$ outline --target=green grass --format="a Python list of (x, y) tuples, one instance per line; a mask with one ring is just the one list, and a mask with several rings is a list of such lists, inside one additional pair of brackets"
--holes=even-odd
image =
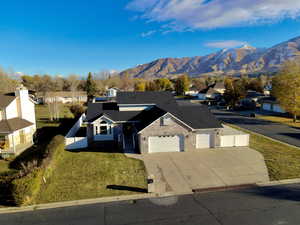
[(125, 190), (114, 190), (107, 188), (107, 185), (118, 185), (128, 187), (145, 189), (147, 188), (146, 179), (146, 173), (144, 165), (142, 161), (126, 157), (124, 154), (114, 153), (86, 152), (74, 152), (64, 151), (57, 160), (56, 166), (52, 172), (50, 178), (47, 179), (37, 199), (37, 203), (43, 203), (81, 199), (123, 195), (136, 194), (137, 192)]
[(10, 162), (9, 161), (1, 160), (0, 161), (0, 174), (3, 173), (10, 172), (9, 165)]
[[(37, 126), (38, 130), (37, 133), (41, 133), (40, 137), (38, 138), (41, 139), (38, 144), (33, 146), (27, 150), (18, 157), (17, 156), (16, 161), (20, 162), (24, 160), (23, 159), (27, 158), (31, 158), (31, 155), (35, 154), (40, 151), (41, 148), (44, 148), (51, 139), (51, 138), (60, 133), (65, 132), (65, 130), (59, 128), (60, 124), (61, 126), (61, 121), (50, 121), (50, 117), (47, 105), (36, 105), (35, 107)], [(7, 161), (0, 159), (0, 174), (8, 172), (14, 172), (16, 168), (12, 168), (15, 163), (13, 162), (15, 158), (13, 158), (9, 160), (11, 161)], [(70, 111), (68, 105), (61, 105), (60, 108), (60, 115), (61, 119), (72, 118), (73, 118), (73, 116)], [(67, 125), (69, 126), (65, 126), (66, 130), (70, 128), (70, 124)], [(26, 156), (29, 155), (28, 157)]]
[(298, 121), (295, 123), (294, 123), (292, 118), (281, 116), (267, 116), (261, 115), (263, 116), (257, 116), (257, 118), (270, 121), (275, 122), (276, 122), (288, 125), (288, 126), (300, 128), (300, 122)]
[[(47, 105), (36, 105), (35, 108), (36, 114), (37, 128), (50, 127), (57, 127), (61, 124), (60, 123), (59, 121), (50, 121), (50, 115), (49, 110)], [(62, 104), (58, 107), (60, 107), (60, 117), (61, 119), (68, 118), (73, 118), (73, 116), (69, 109), (69, 105), (63, 104)]]
[(271, 180), (278, 180), (285, 179), (300, 178), (300, 148), (295, 147), (284, 144), (270, 139), (266, 137), (262, 136), (241, 128), (231, 125), (229, 126), (239, 129), (250, 134), (250, 148), (254, 149), (260, 152), (264, 156), (266, 164), (268, 169), (269, 175)]

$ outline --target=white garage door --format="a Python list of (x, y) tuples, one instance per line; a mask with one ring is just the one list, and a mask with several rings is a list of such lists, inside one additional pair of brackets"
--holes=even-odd
[(231, 147), (235, 146), (235, 136), (233, 135), (224, 135), (226, 136), (221, 136), (220, 139), (220, 146), (223, 147)]
[(236, 135), (235, 138), (235, 146), (238, 146), (236, 147), (241, 146), (239, 147), (244, 146), (248, 146), (249, 144), (249, 135), (247, 134), (243, 135)]
[(196, 137), (196, 148), (210, 148), (211, 146), (211, 135), (209, 134), (197, 134)]
[(263, 103), (263, 110), (270, 111), (271, 111), (271, 104), (267, 103)]
[(149, 153), (166, 152), (178, 152), (183, 151), (184, 147), (184, 143), (183, 145), (184, 140), (183, 136), (179, 135), (175, 135), (173, 136), (155, 136), (149, 137), (148, 141), (149, 149)]

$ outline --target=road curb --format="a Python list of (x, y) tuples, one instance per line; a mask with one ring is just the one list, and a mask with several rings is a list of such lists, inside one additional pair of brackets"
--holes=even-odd
[(77, 206), (94, 204), (103, 203), (110, 203), (120, 201), (131, 201), (138, 200), (155, 198), (160, 197), (167, 197), (184, 195), (191, 194), (191, 192), (167, 192), (162, 194), (152, 193), (144, 194), (130, 195), (107, 197), (91, 199), (87, 199), (70, 201), (60, 202), (41, 204), (32, 205), (28, 206), (14, 207), (10, 207), (0, 208), (0, 214), (16, 213), (21, 212), (25, 212), (37, 210), (50, 209)]

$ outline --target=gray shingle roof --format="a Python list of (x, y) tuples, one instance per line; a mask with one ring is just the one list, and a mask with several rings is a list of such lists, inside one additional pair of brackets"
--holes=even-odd
[(13, 119), (5, 120), (0, 121), (0, 133), (10, 133), (24, 128), (30, 126), (34, 124), (26, 120), (19, 118), (11, 118)]
[(7, 107), (12, 101), (16, 99), (16, 96), (12, 94), (5, 94), (1, 93), (3, 94), (0, 93), (0, 109), (3, 109)]
[[(218, 128), (222, 127), (221, 123), (216, 119), (206, 106), (200, 105), (178, 105), (171, 93), (167, 92), (119, 92), (117, 96), (117, 103), (91, 103), (88, 105), (87, 116), (87, 121), (91, 122), (103, 115), (105, 115), (114, 121), (140, 121), (140, 127), (141, 129), (168, 112), (170, 113), (192, 128), (195, 129)], [(141, 111), (119, 111), (118, 104), (155, 104), (155, 106), (149, 110)]]

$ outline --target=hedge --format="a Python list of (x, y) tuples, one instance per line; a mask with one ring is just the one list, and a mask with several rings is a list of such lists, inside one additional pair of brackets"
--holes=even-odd
[(35, 168), (30, 172), (24, 176), (17, 178), (12, 181), (12, 194), (15, 204), (19, 206), (23, 205), (27, 205), (34, 204), (37, 196), (41, 189), (44, 178), (50, 176), (51, 172), (55, 166), (57, 159), (64, 150), (65, 145), (64, 144), (64, 136), (58, 135), (53, 138), (47, 147), (41, 164), (36, 168)]

